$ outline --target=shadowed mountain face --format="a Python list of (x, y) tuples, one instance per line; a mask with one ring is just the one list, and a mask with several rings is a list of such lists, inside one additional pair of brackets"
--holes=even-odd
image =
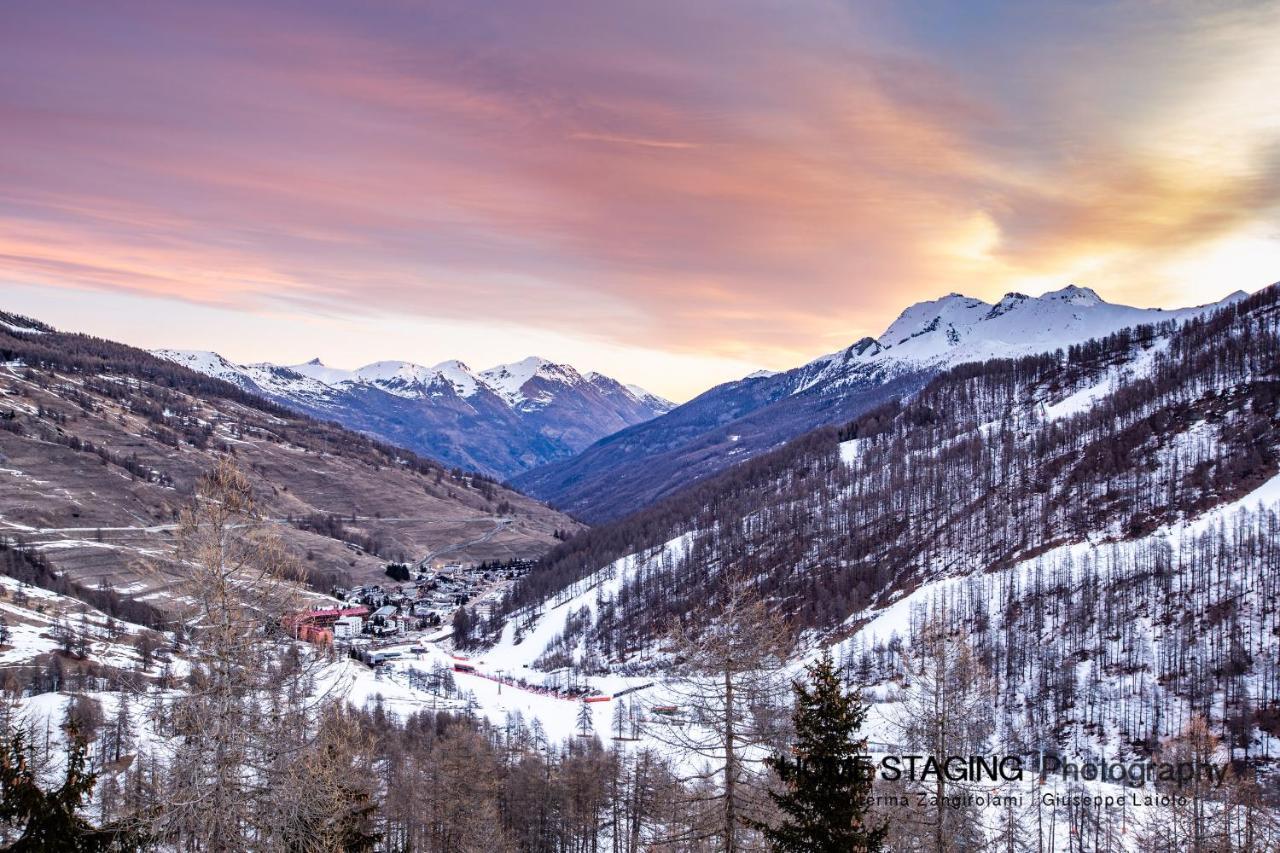
[(162, 349), (155, 354), (207, 375), (214, 376), (294, 410), (334, 421), (454, 466), (504, 478), (545, 463), (570, 456), (604, 436), (668, 411), (672, 404), (644, 391), (596, 373), (580, 374), (575, 368), (533, 357), (476, 373), (460, 361), (448, 361), (429, 367), (398, 361), (377, 362), (352, 371), (330, 368), (317, 359), (301, 365), (235, 364), (214, 353)]
[[(1091, 290), (1072, 286), (1034, 298), (1012, 292), (994, 304), (956, 294), (908, 307), (879, 338), (864, 338), (845, 349), (783, 373), (755, 375), (719, 386), (657, 418), (605, 437), (573, 458), (533, 469), (512, 479), (519, 488), (593, 524), (626, 515), (724, 468), (776, 447), (814, 427), (846, 421), (887, 400), (915, 392), (941, 370), (958, 364), (1050, 352), (1137, 325), (1182, 320), (1205, 313), (1211, 306), (1175, 310), (1141, 309), (1107, 303)], [(1223, 302), (1239, 300), (1238, 293)]]

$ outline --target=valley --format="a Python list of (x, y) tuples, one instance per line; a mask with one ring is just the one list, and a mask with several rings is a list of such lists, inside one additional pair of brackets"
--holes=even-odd
[(169, 558), (178, 511), (188, 500), (192, 484), (219, 454), (232, 454), (252, 475), (264, 506), (290, 550), (308, 569), (314, 586), (322, 592), (343, 580), (378, 578), (389, 560), (419, 560), (448, 552), (451, 559), (482, 561), (535, 556), (555, 541), (555, 533), (576, 529), (576, 523), (483, 477), (453, 471), (330, 424), (295, 415), (216, 380), (205, 379), (136, 350), (40, 328), (23, 335), (11, 316), (0, 332), (0, 427), (0, 534), (43, 552), (79, 583), (123, 589), (144, 600), (163, 598), (173, 567)]
[[(868, 704), (861, 733), (874, 760), (918, 753), (1015, 756), (1021, 761), (1165, 762), (1194, 747), (1240, 776), (1193, 800), (1212, 831), (1280, 839), (1280, 822), (1268, 796), (1280, 759), (1280, 624), (1270, 601), (1280, 599), (1280, 361), (1280, 290), (1273, 288), (1214, 307), (1119, 328), (1042, 353), (1038, 339), (972, 351), (982, 358), (866, 375), (858, 393), (839, 395), (857, 414), (772, 443), (736, 464), (650, 495), (620, 477), (612, 487), (640, 508), (590, 528), (483, 476), (445, 467), (336, 426), (294, 414), (244, 389), (129, 349), (62, 334), (6, 314), (0, 514), (10, 574), (0, 604), (11, 639), (4, 657), (26, 726), (88, 715), (100, 751), (122, 742), (104, 721), (136, 701), (157, 709), (205, 701), (181, 679), (204, 666), (198, 624), (170, 621), (201, 594), (186, 583), (181, 512), (212, 463), (233, 460), (259, 513), (225, 529), (268, 531), (309, 572), (311, 587), (266, 624), (263, 665), (288, 677), (255, 686), (251, 702), (295, 707), (297, 732), (335, 724), (368, 733), (378, 744), (341, 760), (378, 762), (388, 777), (364, 790), (381, 801), (379, 832), (413, 835), (421, 808), (448, 807), (467, 785), (448, 762), (488, 765), (488, 779), (515, 780), (530, 761), (543, 780), (514, 782), (524, 793), (605, 784), (652, 791), (668, 812), (631, 801), (624, 814), (655, 849), (685, 849), (664, 837), (684, 825), (717, 837), (718, 782), (732, 773), (746, 814), (769, 814), (761, 763), (790, 738), (786, 689), (829, 653), (841, 680)], [(871, 813), (888, 820), (898, 845), (935, 820), (976, 847), (1045, 828), (1046, 819), (1135, 851), (1182, 820), (1178, 797), (1154, 787), (1120, 807), (1114, 784), (1024, 777), (1012, 784), (951, 784), (943, 795), (916, 782), (880, 779)], [(178, 762), (182, 743), (153, 710), (129, 736)], [(963, 726), (929, 738), (928, 703), (941, 701)], [(273, 625), (329, 624), (340, 612), (345, 625), (268, 640)], [(139, 784), (136, 770), (101, 764), (117, 789)], [(485, 838), (484, 825), (453, 817), (456, 830)], [(829, 368), (812, 366), (786, 381), (803, 386)], [(626, 803), (596, 789), (595, 813)], [(503, 833), (521, 832), (514, 804)], [(425, 772), (437, 781), (415, 789), (410, 780)], [(926, 316), (920, 341), (942, 327)], [(392, 579), (388, 563), (404, 563), (405, 579)]]

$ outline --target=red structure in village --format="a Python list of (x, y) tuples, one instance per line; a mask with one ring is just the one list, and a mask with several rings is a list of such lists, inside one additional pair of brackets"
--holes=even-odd
[(320, 609), (291, 614), (284, 618), (283, 623), (286, 628), (295, 638), (320, 645), (330, 644), (333, 640), (333, 625), (340, 618), (350, 616), (366, 617), (370, 612), (367, 606), (358, 606)]

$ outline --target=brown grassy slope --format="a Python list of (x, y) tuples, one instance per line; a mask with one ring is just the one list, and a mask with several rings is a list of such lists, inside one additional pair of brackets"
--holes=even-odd
[[(343, 576), (357, 581), (379, 578), (387, 559), (437, 557), (467, 561), (537, 555), (553, 544), (553, 531), (578, 527), (571, 520), (539, 503), (487, 481), (471, 478), (341, 429), (261, 404), (214, 380), (188, 380), (183, 369), (156, 368), (145, 353), (71, 334), (17, 335), (0, 329), (0, 534), (36, 543), (57, 567), (80, 579), (148, 596), (168, 586), (164, 576), (142, 571), (142, 563), (163, 563), (171, 550), (176, 512), (188, 499), (194, 482), (219, 453), (230, 453), (255, 477), (262, 505), (288, 544), (322, 584)], [(346, 539), (379, 542), (378, 557), (353, 549), (333, 538), (297, 528), (296, 520), (315, 514), (342, 516)], [(116, 348), (98, 356), (98, 345)]]

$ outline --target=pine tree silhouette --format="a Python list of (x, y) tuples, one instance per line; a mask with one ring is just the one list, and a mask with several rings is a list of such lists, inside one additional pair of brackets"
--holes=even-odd
[(872, 787), (871, 765), (867, 762), (866, 740), (857, 736), (868, 710), (857, 693), (845, 692), (829, 652), (825, 654), (807, 668), (809, 685), (798, 681), (793, 684), (796, 702), (793, 717), (797, 740), (791, 757), (782, 753), (765, 760), (785, 786), (785, 791), (768, 794), (785, 816), (777, 827), (755, 822), (774, 850), (783, 853), (872, 853), (881, 850), (888, 825), (869, 825), (868, 800)]

